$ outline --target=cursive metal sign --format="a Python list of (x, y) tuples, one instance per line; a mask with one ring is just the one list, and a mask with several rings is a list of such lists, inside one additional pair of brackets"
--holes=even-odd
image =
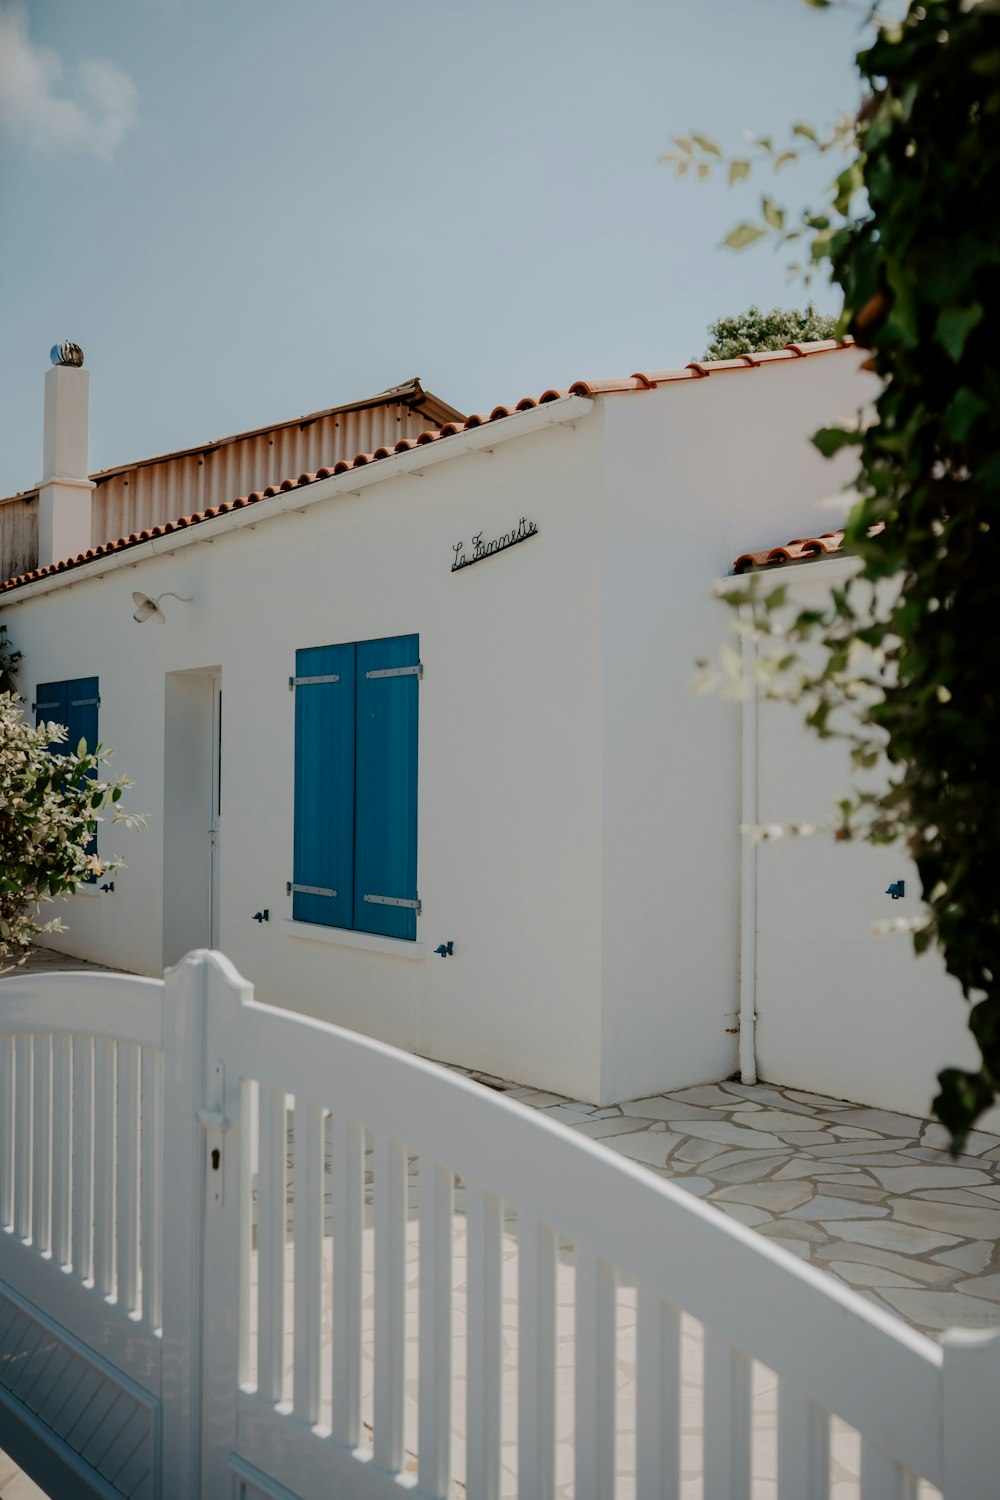
[(471, 554), (467, 552), (464, 540), (453, 546), (454, 560), (450, 571), (456, 571), (474, 564), (528, 539), (538, 533), (537, 524), (522, 516), (519, 521), (517, 528), (490, 541), (485, 541), (483, 531), (472, 536), (470, 548)]

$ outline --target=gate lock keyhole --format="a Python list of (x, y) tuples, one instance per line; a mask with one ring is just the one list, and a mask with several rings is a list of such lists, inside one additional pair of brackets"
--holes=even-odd
[(212, 1166), (213, 1170), (218, 1171), (220, 1167), (221, 1157), (221, 1152), (219, 1148), (213, 1148), (211, 1154)]

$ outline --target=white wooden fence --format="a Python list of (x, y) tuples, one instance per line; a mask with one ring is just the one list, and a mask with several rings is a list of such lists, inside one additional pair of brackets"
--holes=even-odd
[(438, 1496), (583, 1499), (820, 1500), (852, 1492), (841, 1467), (831, 1489), (831, 1438), (859, 1451), (859, 1500), (910, 1500), (934, 1486), (949, 1500), (993, 1500), (1000, 1491), (1000, 1335), (953, 1333), (937, 1346), (814, 1269), (641, 1168), (501, 1096), (411, 1056), (285, 1010), (260, 1005), (224, 957), (197, 952), (159, 981), (100, 974), (37, 976), (0, 983), (0, 1442), (55, 1495), (197, 1498)]

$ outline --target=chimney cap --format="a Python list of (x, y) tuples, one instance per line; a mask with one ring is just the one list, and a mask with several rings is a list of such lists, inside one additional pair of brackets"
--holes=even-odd
[(67, 341), (53, 346), (50, 352), (50, 359), (53, 366), (61, 366), (82, 367), (84, 363), (84, 351), (80, 345)]

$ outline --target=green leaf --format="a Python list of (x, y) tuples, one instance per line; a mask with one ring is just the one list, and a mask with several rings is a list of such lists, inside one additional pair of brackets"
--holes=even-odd
[(941, 344), (956, 363), (960, 360), (969, 334), (982, 320), (984, 311), (980, 303), (976, 302), (966, 307), (948, 307), (943, 309), (939, 315), (935, 331), (935, 340)]
[(857, 429), (831, 428), (822, 428), (813, 434), (811, 440), (813, 444), (825, 458), (829, 458), (846, 446), (855, 446), (860, 445), (863, 439), (861, 434)]
[(853, 196), (864, 187), (864, 178), (860, 162), (856, 160), (848, 165), (838, 176), (836, 180), (837, 191), (834, 198), (834, 206), (839, 213), (847, 214)]
[(784, 227), (785, 217), (784, 211), (765, 195), (762, 199), (762, 213), (767, 224), (772, 228), (780, 230)]
[(739, 180), (747, 178), (750, 174), (751, 166), (750, 162), (744, 158), (735, 158), (730, 162), (728, 175), (729, 183), (731, 184)]
[(988, 410), (988, 403), (979, 395), (967, 387), (962, 387), (956, 394), (943, 418), (943, 426), (948, 435), (957, 443), (964, 442), (971, 426), (979, 416)]
[(814, 143), (818, 142), (818, 136), (814, 127), (805, 122), (796, 122), (792, 128), (792, 135), (806, 139)]
[(978, 1115), (993, 1102), (993, 1090), (981, 1072), (976, 1074), (955, 1068), (948, 1068), (937, 1074), (941, 1090), (933, 1102), (933, 1111), (953, 1136), (950, 1148), (952, 1155), (958, 1155), (969, 1129)]
[(704, 135), (692, 132), (692, 139), (701, 149), (707, 153), (719, 157), (723, 156), (721, 150), (715, 141)]
[(766, 234), (766, 230), (762, 227), (748, 222), (744, 222), (733, 229), (723, 242), (724, 248), (741, 249), (753, 243)]

